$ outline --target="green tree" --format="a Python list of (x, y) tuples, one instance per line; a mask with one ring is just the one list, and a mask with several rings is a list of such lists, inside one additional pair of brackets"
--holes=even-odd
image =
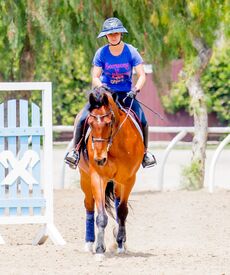
[[(54, 123), (61, 124), (72, 124), (75, 116), (86, 100), (85, 91), (90, 86), (90, 72), (89, 67), (85, 63), (86, 57), (80, 42), (80, 37), (77, 31), (82, 22), (81, 13), (81, 1), (76, 1), (74, 8), (71, 4), (75, 1), (66, 1), (62, 0), (54, 1), (40, 1), (26, 0), (18, 1), (11, 0), (0, 2), (0, 57), (2, 61), (0, 64), (0, 81), (52, 81), (53, 85), (53, 93)], [(26, 92), (21, 92), (21, 97), (30, 98), (30, 93)], [(38, 96), (34, 96), (35, 101)]]
[[(55, 0), (25, 0), (19, 1), (9, 0), (0, 2), (0, 41), (1, 51), (0, 76), (1, 80), (48, 80), (48, 76), (54, 81), (55, 109), (58, 114), (56, 118), (57, 123), (63, 122), (70, 123), (67, 112), (63, 110), (74, 108), (73, 113), (78, 110), (69, 103), (76, 99), (71, 93), (75, 91), (81, 105), (84, 99), (81, 93), (89, 83), (89, 79), (84, 74), (90, 75), (91, 61), (95, 51), (105, 40), (97, 40), (96, 36), (101, 27), (103, 22), (106, 17), (116, 16), (120, 18), (129, 31), (129, 35), (124, 37), (126, 41), (136, 46), (141, 52), (146, 62), (153, 64), (156, 72), (175, 58), (183, 58), (185, 63), (184, 74), (184, 81), (190, 96), (190, 105), (194, 118), (195, 133), (193, 143), (193, 155), (190, 167), (195, 167), (199, 177), (190, 177), (200, 182), (194, 182), (194, 186), (202, 187), (204, 178), (205, 154), (207, 135), (207, 107), (201, 81), (201, 77), (209, 63), (217, 33), (222, 28), (227, 37), (230, 33), (229, 0), (158, 0), (154, 1), (148, 0), (103, 0)], [(80, 62), (79, 55), (84, 59)]]
[[(183, 58), (185, 63), (184, 76), (185, 84), (189, 92), (190, 100), (190, 106), (194, 119), (194, 126), (195, 130), (193, 142), (193, 152), (191, 164), (186, 170), (200, 174), (198, 177), (191, 177), (196, 182), (191, 182), (195, 189), (203, 186), (205, 165), (205, 155), (207, 139), (207, 129), (208, 125), (207, 106), (204, 91), (201, 84), (201, 78), (210, 61), (213, 47), (218, 32), (223, 28), (226, 34), (229, 35), (229, 0), (158, 0), (154, 1), (146, 0), (123, 1), (115, 0), (113, 1), (105, 1), (105, 10), (101, 1), (91, 1), (91, 8), (86, 7), (94, 11), (89, 18), (84, 18), (87, 25), (91, 27), (93, 21), (100, 22), (102, 17), (113, 16), (118, 16), (123, 22), (131, 34), (127, 37), (127, 41), (132, 43), (138, 47), (143, 54), (146, 61), (155, 65), (155, 68), (160, 68), (175, 58)], [(93, 37), (89, 36), (90, 42)], [(83, 4), (83, 15), (85, 9)], [(197, 168), (194, 171), (193, 166)]]
[[(148, 53), (146, 58), (156, 64), (168, 63), (173, 58), (183, 58), (185, 63), (184, 76), (185, 84), (189, 92), (190, 98), (190, 105), (194, 118), (194, 126), (195, 130), (193, 142), (193, 153), (190, 168), (192, 169), (187, 168), (187, 171), (192, 170), (196, 166), (195, 173), (199, 173), (199, 177), (191, 177), (196, 182), (191, 182), (195, 189), (203, 186), (204, 178), (205, 160), (205, 156), (207, 137), (207, 130), (208, 124), (207, 107), (204, 92), (201, 83), (201, 77), (209, 63), (212, 54), (212, 50), (218, 30), (222, 27), (229, 26), (229, 2), (224, 0), (214, 1), (210, 0), (206, 1), (202, 0), (184, 1), (163, 0), (161, 1), (132, 1), (125, 7), (120, 6), (121, 13), (127, 14), (126, 7), (133, 15), (132, 25), (135, 20), (136, 24), (136, 30), (139, 30), (136, 35), (138, 42), (144, 44), (144, 51)], [(134, 6), (138, 3), (141, 7), (136, 13)], [(148, 49), (151, 47), (156, 50)], [(139, 22), (142, 21), (142, 26)]]

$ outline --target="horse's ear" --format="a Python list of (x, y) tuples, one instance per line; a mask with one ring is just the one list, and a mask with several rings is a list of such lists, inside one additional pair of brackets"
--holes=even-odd
[(106, 106), (110, 105), (109, 104), (108, 96), (105, 94), (103, 94), (102, 103), (102, 105)]
[(112, 95), (112, 99), (113, 97), (114, 102), (117, 102), (118, 97), (117, 93), (113, 92)]
[(90, 106), (94, 106), (96, 102), (95, 98), (93, 93), (90, 93), (89, 98), (89, 100)]

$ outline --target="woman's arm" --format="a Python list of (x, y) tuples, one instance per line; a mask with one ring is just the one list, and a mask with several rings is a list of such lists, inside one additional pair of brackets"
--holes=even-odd
[(102, 83), (100, 79), (101, 74), (102, 70), (102, 68), (97, 66), (93, 66), (92, 73), (92, 84), (93, 88), (96, 87), (101, 87), (102, 85)]
[(146, 75), (144, 71), (144, 67), (143, 64), (140, 64), (135, 67), (134, 68), (137, 74), (138, 79), (137, 80), (136, 84), (133, 86), (137, 89), (135, 90), (139, 90), (144, 86), (146, 79)]

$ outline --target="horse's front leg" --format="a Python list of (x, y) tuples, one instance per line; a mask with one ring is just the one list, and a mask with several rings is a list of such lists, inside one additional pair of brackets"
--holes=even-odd
[(87, 173), (86, 173), (82, 170), (80, 170), (81, 175), (81, 179), (80, 184), (81, 184), (81, 188), (85, 195), (84, 203), (86, 210), (86, 221), (85, 226), (86, 224), (85, 239), (85, 251), (88, 252), (93, 252), (93, 246), (95, 239), (95, 230), (94, 225), (95, 221), (94, 216), (94, 200), (91, 187), (91, 179)]
[(96, 253), (101, 254), (103, 254), (106, 250), (105, 241), (104, 243), (105, 228), (107, 225), (108, 221), (108, 217), (105, 210), (105, 191), (107, 183), (104, 179), (99, 176), (96, 172), (95, 172), (91, 174), (91, 182), (93, 194), (97, 209), (98, 214), (96, 218), (96, 224), (98, 229), (96, 247)]

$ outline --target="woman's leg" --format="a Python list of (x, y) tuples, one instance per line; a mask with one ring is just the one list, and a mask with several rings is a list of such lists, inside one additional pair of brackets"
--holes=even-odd
[(88, 103), (81, 111), (77, 117), (76, 116), (75, 123), (73, 137), (73, 149), (69, 152), (67, 154), (65, 158), (65, 161), (71, 168), (76, 169), (77, 166), (80, 159), (80, 152), (82, 139), (84, 138), (84, 126), (87, 116), (88, 118), (89, 110), (88, 111), (89, 106)]

